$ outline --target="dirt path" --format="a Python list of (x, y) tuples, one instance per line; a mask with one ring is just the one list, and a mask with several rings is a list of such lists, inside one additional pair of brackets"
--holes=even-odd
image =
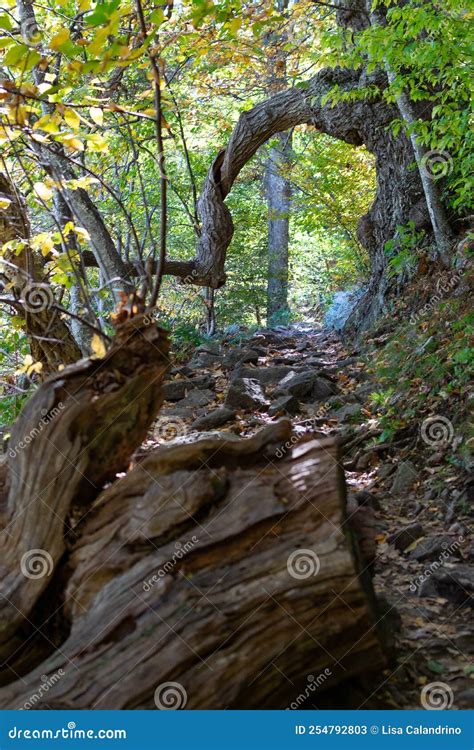
[(341, 443), (341, 459), (349, 492), (348, 513), (363, 505), (374, 530), (376, 548), (374, 567), (374, 590), (385, 599), (388, 628), (396, 635), (392, 663), (383, 675), (368, 675), (366, 681), (353, 682), (333, 695), (315, 690), (305, 708), (405, 708), (442, 707), (465, 708), (474, 703), (472, 654), (473, 648), (472, 602), (473, 574), (467, 564), (472, 556), (466, 517), (449, 508), (425, 480), (426, 472), (435, 471), (438, 458), (435, 450), (419, 452), (417, 435), (398, 442), (381, 441), (382, 430), (374, 413), (370, 396), (378, 387), (369, 376), (363, 353), (347, 347), (333, 333), (305, 326), (265, 330), (241, 341), (236, 338), (199, 346), (188, 363), (172, 370), (166, 388), (166, 401), (143, 452), (171, 440), (194, 441), (204, 433), (218, 429), (244, 437), (283, 415), (292, 417), (295, 435), (311, 432), (321, 436), (337, 435)]

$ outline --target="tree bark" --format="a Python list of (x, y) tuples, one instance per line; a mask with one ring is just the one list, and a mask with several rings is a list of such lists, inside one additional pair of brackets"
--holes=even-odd
[(283, 322), (288, 311), (289, 245), (289, 233), (291, 190), (290, 183), (286, 176), (291, 162), (291, 136), (286, 133), (278, 133), (277, 138), (278, 144), (270, 149), (267, 165), (266, 186), (269, 217), (268, 222), (268, 272), (267, 295), (267, 321)]
[[(295, 444), (288, 419), (279, 421), (248, 439), (209, 437), (194, 443), (163, 447), (148, 455), (126, 476), (99, 495), (65, 542), (63, 524), (74, 491), (58, 492), (66, 482), (55, 483), (55, 509), (61, 517), (45, 537), (44, 531), (53, 514), (43, 507), (42, 533), (35, 531), (41, 513), (34, 503), (20, 504), (27, 521), (18, 521), (14, 534), (17, 552), (4, 563), (7, 580), (16, 573), (13, 615), (16, 627), (2, 619), (2, 659), (10, 652), (0, 691), (1, 708), (80, 708), (115, 709), (160, 707), (170, 682), (189, 708), (285, 708), (308, 683), (308, 674), (325, 674), (327, 688), (359, 673), (383, 668), (385, 661), (370, 578), (358, 552), (358, 544), (345, 511), (345, 491), (335, 443), (331, 440)], [(25, 549), (41, 545), (52, 554), (56, 565), (46, 593), (37, 599), (45, 579), (18, 581), (19, 556)], [(25, 641), (16, 608), (36, 624), (37, 631)], [(37, 687), (52, 675), (60, 676), (43, 693)], [(69, 455), (83, 472), (87, 465)], [(94, 383), (100, 374), (88, 372)], [(97, 460), (92, 471), (97, 484)], [(48, 391), (59, 388), (54, 380)], [(82, 394), (85, 382), (74, 392)], [(108, 410), (116, 397), (107, 400)]]
[(16, 241), (24, 242), (25, 246), (20, 253), (10, 252), (5, 256), (5, 263), (0, 263), (1, 272), (3, 276), (11, 285), (16, 312), (24, 318), (26, 331), (33, 359), (43, 365), (43, 375), (57, 370), (59, 366), (75, 362), (81, 358), (81, 352), (65, 322), (53, 306), (55, 300), (52, 288), (44, 277), (42, 265), (29, 246), (30, 236), (30, 228), (24, 201), (6, 174), (0, 174), (0, 196), (11, 203), (4, 209), (0, 209), (0, 246), (7, 242)]
[(83, 360), (50, 377), (35, 393), (12, 428), (6, 463), (3, 469), (4, 485), (0, 501), (0, 536), (2, 545), (0, 615), (0, 658), (5, 659), (21, 646), (23, 629), (28, 630), (32, 611), (49, 582), (48, 576), (27, 576), (28, 557), (37, 553), (53, 575), (66, 549), (66, 535), (74, 535), (77, 521), (106, 482), (114, 479), (117, 473), (127, 468), (132, 452), (144, 439), (162, 401), (161, 382), (168, 365), (168, 335), (146, 318), (138, 316), (121, 326), (110, 350), (102, 359)]

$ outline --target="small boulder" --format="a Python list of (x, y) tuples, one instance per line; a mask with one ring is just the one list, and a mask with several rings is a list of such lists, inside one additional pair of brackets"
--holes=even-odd
[(211, 390), (207, 389), (193, 389), (187, 394), (186, 398), (181, 401), (181, 405), (186, 406), (193, 407), (197, 408), (206, 406), (211, 403), (215, 398), (215, 394)]
[(409, 554), (410, 559), (419, 561), (434, 560), (438, 558), (448, 550), (453, 541), (450, 536), (441, 534), (442, 535), (433, 535), (421, 540)]
[(185, 398), (187, 390), (186, 385), (186, 381), (181, 381), (177, 380), (164, 383), (162, 387), (162, 393), (165, 401), (178, 401)]
[(260, 355), (259, 352), (253, 349), (245, 348), (239, 348), (235, 349), (230, 349), (222, 360), (221, 364), (225, 367), (234, 367), (240, 364), (257, 364)]
[(235, 418), (235, 411), (232, 410), (226, 407), (221, 407), (200, 417), (193, 422), (191, 426), (191, 430), (210, 430), (217, 429)]
[(424, 535), (424, 531), (422, 525), (419, 523), (415, 523), (400, 529), (390, 535), (387, 539), (388, 543), (393, 544), (395, 548), (402, 552), (406, 549), (418, 539)]
[(306, 371), (298, 373), (292, 372), (287, 375), (279, 382), (277, 390), (277, 395), (289, 394), (299, 398), (310, 398), (314, 400), (323, 400), (333, 395), (336, 391), (335, 386), (329, 381), (323, 378), (319, 377), (317, 373), (313, 371)]
[(270, 406), (268, 410), (268, 415), (272, 417), (280, 413), (285, 413), (291, 415), (296, 415), (299, 411), (299, 403), (296, 397), (291, 395), (282, 396), (275, 400)]
[(401, 494), (412, 488), (415, 482), (418, 478), (418, 472), (415, 466), (409, 461), (402, 461), (397, 467), (390, 491), (394, 494)]
[(242, 378), (232, 381), (227, 394), (225, 402), (226, 407), (232, 409), (265, 409), (268, 405), (262, 386), (258, 380), (251, 378)]
[(448, 600), (457, 606), (468, 605), (472, 606), (474, 603), (474, 571), (472, 566), (464, 565), (450, 566), (446, 565), (429, 571), (430, 575), (425, 576), (417, 592), (419, 597), (441, 597)]

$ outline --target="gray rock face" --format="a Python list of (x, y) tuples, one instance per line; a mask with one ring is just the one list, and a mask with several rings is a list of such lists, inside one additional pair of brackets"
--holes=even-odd
[(400, 494), (405, 492), (413, 486), (418, 477), (418, 472), (415, 466), (409, 461), (402, 461), (397, 468), (390, 491), (394, 494)]
[(341, 331), (358, 302), (362, 298), (366, 291), (366, 287), (357, 287), (345, 291), (341, 291), (336, 293), (330, 306), (325, 315), (324, 322), (325, 326), (334, 330)]
[(225, 406), (230, 409), (265, 409), (268, 405), (265, 394), (259, 381), (252, 378), (240, 378), (232, 382), (228, 391), (225, 402)]
[(197, 430), (212, 430), (222, 426), (235, 418), (235, 411), (232, 410), (226, 407), (222, 407), (200, 417), (193, 422), (190, 429)]
[(296, 397), (291, 395), (282, 396), (275, 400), (271, 405), (268, 410), (269, 416), (274, 416), (282, 412), (287, 414), (294, 415), (299, 412), (299, 403)]

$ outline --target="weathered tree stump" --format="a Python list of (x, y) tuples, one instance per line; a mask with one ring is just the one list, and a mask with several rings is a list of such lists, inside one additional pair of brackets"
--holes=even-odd
[[(19, 550), (11, 549), (5, 570), (10, 596), (38, 630), (22, 637), (17, 616), (14, 627), (2, 620), (2, 649), (17, 641), (4, 670), (0, 701), (2, 708), (86, 708), (109, 709), (170, 707), (205, 708), (283, 708), (295, 701), (311, 677), (323, 673), (326, 688), (359, 673), (380, 669), (384, 663), (370, 578), (364, 571), (345, 509), (345, 487), (333, 440), (294, 443), (289, 420), (280, 420), (246, 440), (222, 434), (192, 443), (159, 448), (98, 496), (65, 543), (61, 527), (66, 517), (71, 484), (81, 485), (76, 472), (68, 472), (68, 482), (55, 478), (58, 469), (49, 450), (49, 475), (53, 481), (47, 505), (26, 500), (17, 485), (17, 511), (25, 516), (14, 536)], [(26, 546), (44, 547), (56, 562), (50, 577), (28, 582), (26, 599), (18, 561)], [(99, 462), (90, 458), (88, 480), (105, 479)], [(71, 463), (83, 474), (85, 469), (79, 450), (61, 466)], [(108, 407), (119, 413), (117, 402), (101, 393)], [(41, 600), (31, 584), (44, 587), (50, 583)], [(95, 433), (95, 443), (100, 449), (100, 418)], [(137, 378), (156, 378), (142, 369)], [(77, 409), (87, 410), (83, 399)], [(35, 481), (30, 469), (27, 481)], [(84, 383), (75, 392), (83, 394)]]
[(75, 533), (76, 519), (87, 516), (89, 505), (106, 483), (128, 467), (131, 454), (144, 438), (162, 402), (161, 383), (169, 364), (167, 333), (145, 318), (136, 317), (121, 326), (110, 350), (102, 359), (84, 360), (53, 375), (35, 392), (12, 429), (6, 462), (0, 469), (0, 540), (2, 551), (0, 566), (0, 656), (3, 661), (20, 649), (34, 627), (32, 614), (39, 599), (51, 581), (68, 546), (67, 538)]

